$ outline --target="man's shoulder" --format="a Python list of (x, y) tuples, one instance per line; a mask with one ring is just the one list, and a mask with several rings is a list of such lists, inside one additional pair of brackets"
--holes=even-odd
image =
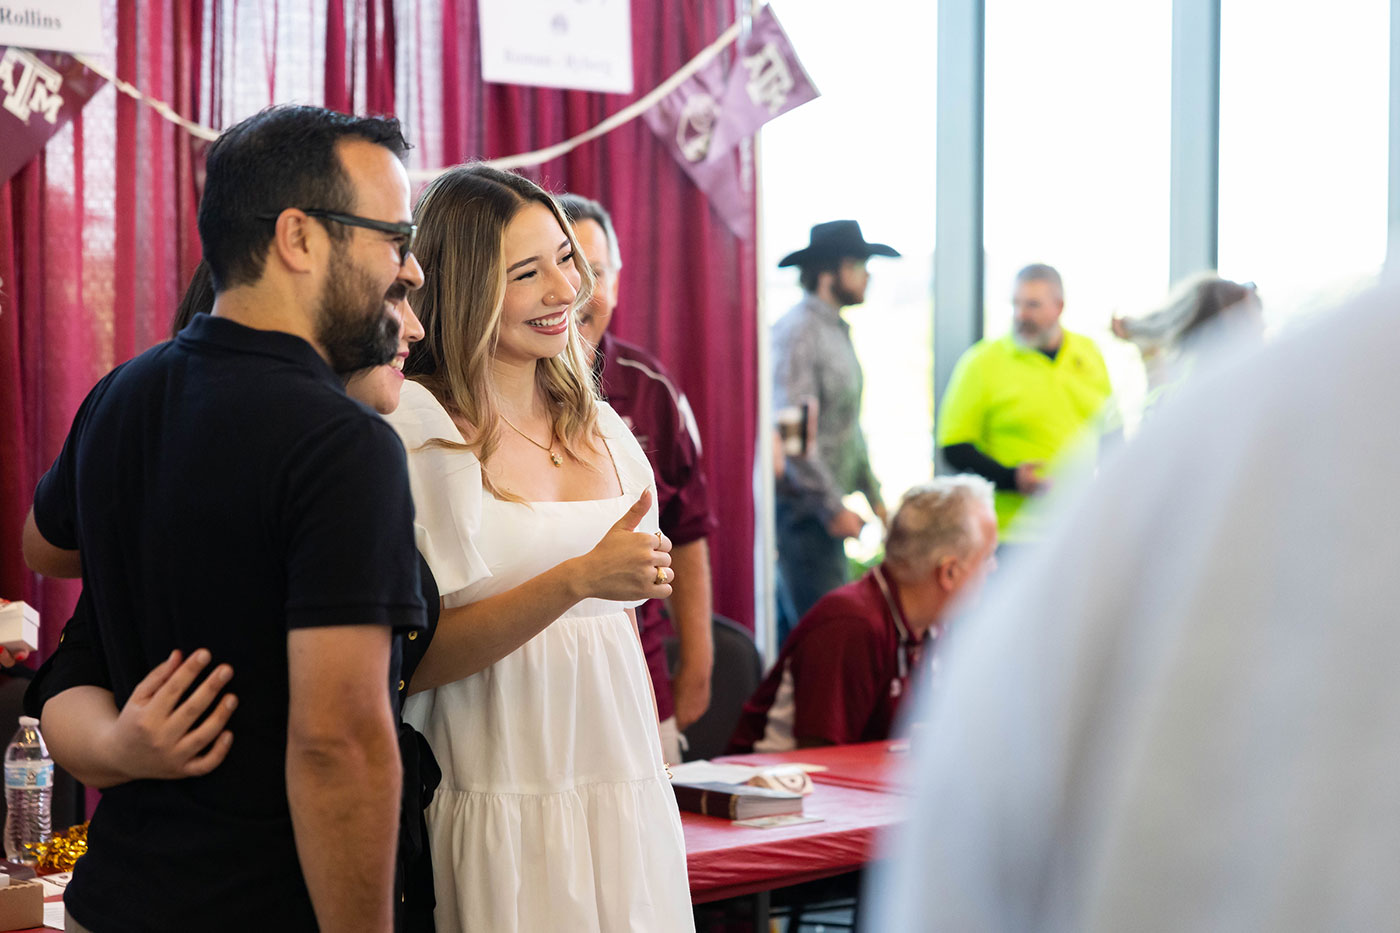
[(162, 382), (172, 356), (172, 342), (166, 341), (149, 348), (136, 356), (119, 364), (100, 378), (88, 393), (72, 427), (73, 431), (78, 432), (92, 419), (101, 420), (101, 412), (110, 405), (123, 412), (129, 408), (130, 400), (146, 391), (149, 384)]
[(823, 641), (831, 637), (856, 637), (873, 636), (885, 627), (882, 603), (872, 596), (872, 584), (866, 576), (826, 593), (803, 618), (798, 628), (805, 629), (804, 643), (815, 635)]
[(1064, 331), (1063, 351), (1072, 371), (1083, 375), (1093, 380), (1104, 380), (1108, 378), (1107, 367), (1097, 343), (1090, 337), (1074, 332)]
[(656, 356), (639, 345), (609, 335), (609, 339), (606, 345), (607, 351), (607, 356), (610, 361), (626, 361), (633, 364), (638, 364), (656, 372), (664, 375), (664, 367)]
[(245, 348), (203, 344), (193, 339), (187, 340), (182, 336), (158, 346), (132, 361), (132, 371), (150, 373), (148, 393), (156, 386), (165, 386), (160, 404), (166, 408), (170, 392), (177, 391), (178, 405), (170, 409), (173, 418), (207, 418), (209, 423), (258, 424), (259, 430), (247, 436), (277, 445), (295, 437), (313, 439), (333, 435), (349, 427), (360, 427), (367, 432), (393, 434), (374, 411), (346, 394), (343, 385), (326, 370), (317, 370), (312, 360), (271, 353), (248, 352)]
[(651, 388), (664, 392), (674, 404), (678, 404), (682, 393), (659, 360), (652, 354), (640, 347), (614, 338), (611, 342), (610, 351), (604, 373), (604, 379), (608, 382), (609, 368), (614, 379), (629, 381), (634, 389)]
[(1075, 352), (1101, 359), (1102, 355), (1095, 340), (1086, 334), (1065, 329), (1063, 333), (1067, 347), (1072, 348)]
[(811, 302), (804, 298), (781, 315), (772, 327), (773, 340), (778, 340), (795, 333), (815, 329), (823, 323), (821, 316)]
[(226, 412), (232, 409), (242, 409), (244, 420), (265, 425), (263, 433), (269, 443), (282, 443), (291, 438), (301, 438), (313, 445), (336, 438), (361, 437), (377, 435), (396, 436), (390, 426), (372, 409), (346, 394), (342, 388), (311, 375), (280, 368), (270, 372), (245, 394), (236, 393), (211, 401)]
[(326, 389), (308, 391), (308, 404), (295, 406), (302, 409), (281, 423), (281, 436), (300, 439), (287, 449), (297, 458), (317, 453), (328, 463), (333, 463), (344, 453), (346, 462), (342, 465), (351, 473), (365, 469), (372, 470), (384, 469), (406, 457), (402, 437), (377, 412), (355, 399)]
[(115, 387), (141, 380), (164, 370), (170, 360), (174, 345), (172, 341), (165, 341), (149, 348), (122, 363), (117, 365), (97, 382), (90, 394), (96, 395)]
[(964, 352), (959, 362), (964, 365), (994, 365), (1010, 357), (1016, 347), (1009, 334), (991, 337), (985, 337), (977, 341)]
[(957, 394), (964, 398), (979, 392), (994, 380), (993, 373), (1009, 365), (1014, 357), (1014, 347), (1009, 336), (1004, 335), (996, 337), (984, 337), (965, 350), (957, 361), (955, 369), (958, 376), (948, 385), (948, 394)]

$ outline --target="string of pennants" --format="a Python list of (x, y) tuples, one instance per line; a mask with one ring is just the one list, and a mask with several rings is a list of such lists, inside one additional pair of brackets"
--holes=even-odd
[[(543, 149), (490, 161), (505, 169), (533, 166), (550, 161), (641, 116), (696, 185), (705, 191), (717, 213), (737, 237), (751, 237), (752, 223), (735, 153), (740, 141), (753, 135), (763, 124), (820, 95), (770, 6), (764, 6), (754, 17), (747, 36), (737, 22), (655, 89), (582, 134)], [(218, 130), (185, 119), (165, 102), (149, 96), (85, 55), (0, 46), (0, 136), (7, 140), (0, 154), (0, 180), (8, 180), (38, 154), (51, 137), (76, 116), (98, 90), (110, 83), (195, 138), (207, 141), (218, 137)], [(447, 168), (411, 171), (414, 181), (428, 181)], [(736, 51), (727, 66), (720, 53), (737, 43)]]

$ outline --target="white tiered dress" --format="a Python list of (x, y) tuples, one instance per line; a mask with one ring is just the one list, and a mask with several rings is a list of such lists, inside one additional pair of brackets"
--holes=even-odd
[[(404, 718), (427, 736), (444, 774), (427, 814), (437, 904), (435, 919), (439, 933), (667, 933), (693, 930), (682, 829), (661, 757), (649, 676), (634, 628), (623, 609), (638, 604), (589, 599), (577, 605), (526, 644), (482, 672), (410, 698)], [(390, 419), (406, 446), (416, 512), (416, 539), (448, 608), (468, 604), (507, 590), (593, 547), (648, 486), (655, 492), (649, 463), (616, 412), (602, 403), (598, 422), (622, 482), (623, 496), (591, 501), (514, 503), (483, 493), (480, 463), (472, 452), (420, 446), (433, 437), (459, 441), (461, 435), (443, 408), (423, 386), (407, 381), (398, 411)], [(657, 530), (655, 504), (637, 530)]]

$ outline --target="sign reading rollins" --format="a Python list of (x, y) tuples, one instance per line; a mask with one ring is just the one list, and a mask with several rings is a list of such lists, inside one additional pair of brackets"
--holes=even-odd
[(102, 40), (102, 0), (0, 0), (0, 46), (16, 46), (21, 48), (90, 54), (100, 54), (105, 51)]

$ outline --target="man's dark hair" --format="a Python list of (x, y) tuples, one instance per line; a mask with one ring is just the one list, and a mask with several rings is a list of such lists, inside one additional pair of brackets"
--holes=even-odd
[(603, 231), (608, 242), (609, 257), (615, 269), (621, 269), (621, 259), (619, 245), (610, 215), (600, 202), (577, 194), (565, 193), (556, 197), (557, 202), (572, 226), (586, 220), (595, 221)]
[[(355, 195), (335, 148), (340, 141), (358, 139), (384, 146), (401, 159), (408, 148), (397, 119), (353, 116), (311, 106), (278, 106), (264, 110), (224, 132), (209, 149), (205, 185), (198, 212), (198, 227), (215, 292), (257, 281), (262, 275), (266, 253), (275, 231), (274, 223), (258, 217), (276, 215), (288, 208), (311, 208), (352, 214)], [(335, 239), (350, 235), (339, 224), (329, 223), (325, 227)]]
[(819, 276), (824, 272), (838, 273), (845, 258), (841, 257), (829, 257), (821, 260), (815, 259), (803, 264), (799, 268), (799, 282), (804, 291), (808, 293), (815, 293), (817, 289)]

